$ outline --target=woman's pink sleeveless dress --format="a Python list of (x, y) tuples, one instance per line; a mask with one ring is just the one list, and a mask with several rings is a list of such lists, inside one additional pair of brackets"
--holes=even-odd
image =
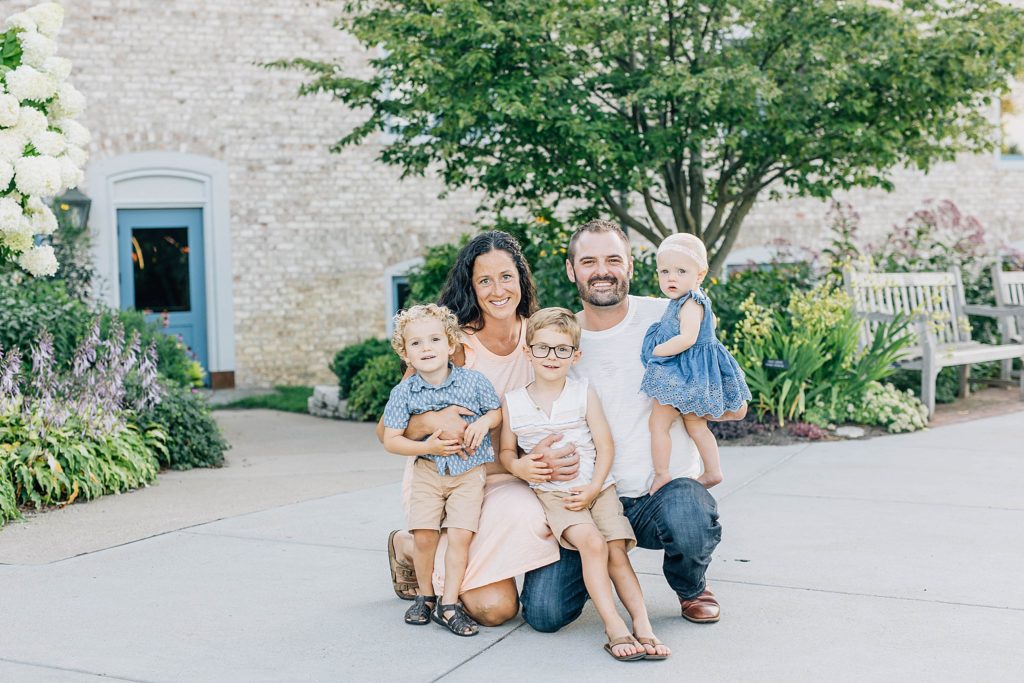
[[(487, 475), (478, 533), (470, 545), (467, 569), (460, 593), (497, 582), (559, 560), (558, 545), (547, 525), (543, 510), (536, 496), (526, 483), (509, 473)], [(491, 352), (473, 334), (464, 334), (465, 367), (479, 371), (491, 381), (499, 397), (511, 390), (523, 387), (533, 380), (532, 368), (524, 352), (526, 323), (524, 319), (521, 323), (519, 346), (508, 356), (499, 356)], [(446, 536), (442, 534), (435, 560), (434, 588), (439, 596), (443, 590), (444, 554), (447, 547)], [(403, 505), (407, 506), (413, 459), (409, 458), (403, 481)], [(499, 446), (497, 434), (493, 434), (496, 460)]]

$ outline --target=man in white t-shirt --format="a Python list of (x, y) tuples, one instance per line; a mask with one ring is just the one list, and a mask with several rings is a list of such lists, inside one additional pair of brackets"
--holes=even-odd
[[(584, 308), (578, 315), (583, 331), (581, 342), (582, 357), (573, 371), (588, 378), (600, 397), (614, 437), (615, 455), (612, 473), (626, 515), (632, 525), (640, 547), (666, 551), (662, 571), (679, 599), (683, 617), (696, 623), (716, 623), (720, 617), (719, 604), (705, 583), (705, 572), (721, 536), (716, 501), (696, 479), (702, 470), (698, 452), (679, 421), (672, 428), (671, 482), (658, 490), (654, 497), (648, 494), (653, 477), (648, 422), (652, 403), (639, 392), (644, 370), (639, 354), (647, 328), (662, 317), (669, 300), (629, 296), (629, 284), (634, 270), (627, 235), (613, 222), (594, 220), (577, 229), (569, 243), (566, 265), (568, 278), (576, 283)], [(526, 573), (521, 598), (524, 619), (538, 631), (554, 632), (579, 617), (587, 598), (579, 554), (562, 548), (560, 561)], [(561, 451), (544, 457), (555, 468)], [(731, 415), (726, 418), (739, 419), (743, 415)]]

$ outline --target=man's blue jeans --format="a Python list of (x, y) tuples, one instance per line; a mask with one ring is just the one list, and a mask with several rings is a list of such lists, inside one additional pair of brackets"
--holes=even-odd
[[(705, 572), (721, 536), (716, 502), (707, 490), (693, 479), (678, 478), (658, 490), (654, 496), (647, 495), (637, 498), (620, 497), (626, 516), (632, 525), (640, 547), (665, 551), (663, 571), (668, 583), (680, 599), (690, 599), (700, 594), (705, 588)], [(580, 554), (560, 547), (560, 561), (528, 572), (525, 577), (521, 598), (524, 620), (540, 632), (554, 632), (578, 618), (588, 597), (584, 583)]]

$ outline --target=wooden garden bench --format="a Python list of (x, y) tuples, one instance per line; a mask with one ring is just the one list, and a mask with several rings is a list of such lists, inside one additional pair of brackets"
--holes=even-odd
[[(997, 307), (1002, 308), (1013, 306), (1019, 307), (1024, 306), (1024, 271), (1014, 271), (1004, 272), (998, 263), (992, 270), (993, 286)], [(1024, 342), (1024, 325), (1019, 317), (1007, 316), (1000, 319), (999, 325), (1002, 341)], [(1012, 364), (1012, 359), (1003, 360), (1001, 378), (1007, 381), (1011, 380)]]
[[(1017, 329), (1024, 328), (1024, 306), (975, 306), (966, 304), (963, 284), (958, 270), (954, 269), (947, 272), (913, 273), (869, 273), (847, 270), (844, 274), (846, 288), (852, 299), (855, 311), (863, 318), (861, 344), (866, 345), (880, 323), (893, 320), (899, 315), (910, 317), (913, 323), (907, 330), (913, 337), (912, 344), (898, 363), (899, 367), (922, 371), (921, 398), (931, 416), (934, 412), (936, 379), (940, 368), (958, 366), (961, 396), (967, 396), (970, 364), (1024, 358), (1024, 340), (1003, 339), (1001, 344), (984, 344), (972, 340), (967, 314), (1016, 320)], [(1024, 400), (1024, 372), (1020, 381), (1021, 399)]]

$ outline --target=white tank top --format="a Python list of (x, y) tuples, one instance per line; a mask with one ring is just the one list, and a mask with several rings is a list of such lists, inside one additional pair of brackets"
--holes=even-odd
[[(530, 484), (534, 488), (545, 491), (566, 491), (584, 486), (591, 482), (595, 466), (596, 452), (591, 433), (586, 421), (588, 390), (588, 379), (567, 379), (562, 392), (553, 403), (550, 417), (533, 401), (525, 387), (507, 393), (506, 397), (509, 413), (510, 428), (517, 437), (519, 447), (525, 452), (530, 452), (539, 442), (552, 433), (561, 433), (563, 437), (556, 447), (571, 442), (576, 443), (576, 453), (580, 456), (578, 477), (568, 482), (546, 482), (542, 484)], [(606, 488), (614, 482), (610, 474), (601, 489)]]

